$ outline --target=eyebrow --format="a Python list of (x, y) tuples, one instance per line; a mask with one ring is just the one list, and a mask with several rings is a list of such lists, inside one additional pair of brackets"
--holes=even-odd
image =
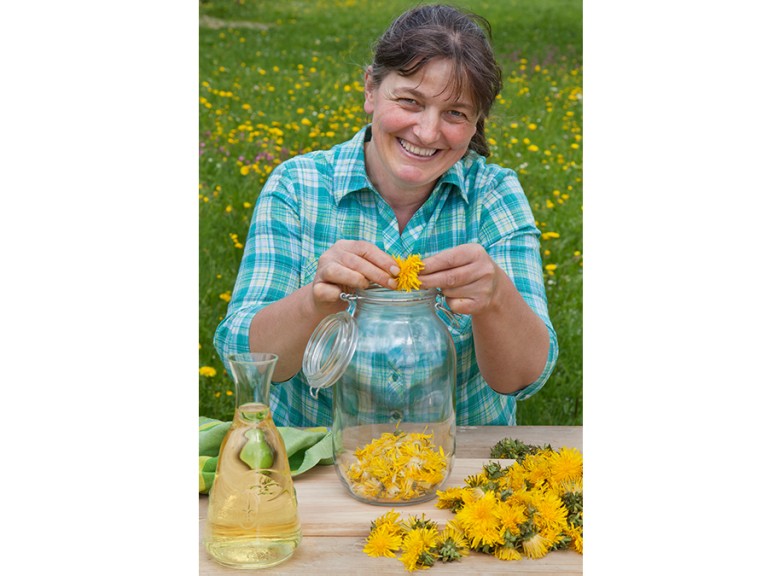
[[(402, 92), (410, 94), (417, 97), (421, 99), (427, 99), (428, 97), (422, 92), (416, 88), (404, 87), (399, 87), (392, 91), (395, 93)], [(461, 100), (453, 100), (453, 107), (465, 109), (469, 111), (474, 112), (475, 108), (471, 104)], [(438, 96), (444, 92), (443, 90)]]

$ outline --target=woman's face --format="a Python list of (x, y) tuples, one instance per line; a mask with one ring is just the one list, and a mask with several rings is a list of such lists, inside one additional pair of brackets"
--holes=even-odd
[(394, 72), (389, 73), (378, 86), (374, 86), (370, 74), (366, 74), (365, 111), (372, 116), (372, 138), (366, 149), (366, 166), (369, 176), (381, 193), (406, 192), (429, 193), (437, 179), (464, 155), (476, 130), (478, 116), (468, 92), (456, 94), (454, 89), (453, 68), (449, 61), (442, 59), (427, 63), (418, 73), (406, 77)]

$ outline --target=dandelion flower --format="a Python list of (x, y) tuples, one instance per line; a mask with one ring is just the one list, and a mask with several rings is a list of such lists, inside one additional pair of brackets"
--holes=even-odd
[(498, 546), (493, 550), (493, 555), (497, 558), (501, 560), (507, 561), (512, 560), (520, 560), (522, 556), (519, 551), (512, 547), (504, 546)]
[(536, 533), (522, 543), (524, 554), (530, 558), (535, 559), (544, 557), (547, 553), (551, 544), (549, 540), (548, 540), (539, 533)]
[(434, 564), (435, 557), (430, 551), (438, 542), (438, 533), (436, 529), (432, 528), (416, 528), (407, 532), (402, 541), (402, 545), (403, 553), (400, 558), (406, 568), (411, 571), (428, 567)]
[(367, 538), (365, 547), (362, 549), (369, 557), (395, 557), (395, 552), (399, 551), (402, 543), (402, 536), (399, 531), (388, 524), (384, 524), (372, 530)]
[(499, 520), (499, 514), (497, 508), (498, 499), (493, 491), (485, 492), (483, 497), (474, 502), (467, 503), (456, 515), (456, 521), (464, 531), (473, 549), (474, 548), (501, 543), (498, 530)]
[(566, 530), (565, 535), (571, 538), (571, 542), (570, 540), (569, 548), (574, 550), (580, 554), (583, 554), (583, 535), (581, 527), (574, 527)]
[(400, 513), (393, 510), (390, 510), (373, 521), (371, 528), (372, 530), (382, 526), (388, 526), (399, 529), (400, 523)]
[(424, 269), (424, 265), (419, 254), (413, 254), (406, 258), (394, 257), (400, 270), (400, 272), (396, 278), (397, 282), (397, 290), (405, 291), (409, 291), (420, 288), (421, 282), (418, 278), (418, 273)]
[(526, 522), (528, 517), (526, 513), (527, 507), (521, 503), (508, 501), (498, 508), (499, 520), (499, 531), (501, 535), (508, 530), (511, 535), (516, 535), (520, 534), (520, 525)]
[(204, 366), (199, 368), (199, 374), (202, 376), (208, 377), (212, 377), (216, 376), (217, 372), (216, 372), (215, 368), (208, 366)]
[(571, 448), (563, 447), (557, 452), (552, 453), (549, 459), (550, 465), (551, 481), (555, 483), (566, 481), (576, 481), (583, 477), (583, 456), (578, 450)]
[(439, 560), (446, 562), (458, 560), (463, 556), (469, 555), (469, 546), (466, 538), (461, 530), (449, 522), (445, 529), (439, 534), (435, 549)]

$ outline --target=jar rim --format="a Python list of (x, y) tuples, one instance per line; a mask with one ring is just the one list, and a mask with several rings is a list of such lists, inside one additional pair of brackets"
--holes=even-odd
[(434, 301), (440, 292), (435, 288), (411, 290), (412, 291), (394, 290), (373, 284), (367, 288), (355, 290), (355, 295), (352, 299), (373, 302), (400, 303), (405, 303), (425, 301)]

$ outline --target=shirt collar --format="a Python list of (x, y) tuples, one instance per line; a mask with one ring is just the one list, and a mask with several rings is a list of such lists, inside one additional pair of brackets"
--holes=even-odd
[[(363, 128), (350, 140), (338, 146), (336, 150), (334, 173), (334, 187), (332, 194), (337, 204), (348, 194), (365, 189), (373, 190), (374, 188), (367, 175), (365, 168), (364, 145), (370, 138), (371, 125), (369, 124)], [(469, 202), (464, 177), (466, 169), (471, 165), (474, 152), (469, 152), (466, 156), (457, 162), (437, 180), (436, 189), (443, 185), (453, 184), (465, 202)]]

